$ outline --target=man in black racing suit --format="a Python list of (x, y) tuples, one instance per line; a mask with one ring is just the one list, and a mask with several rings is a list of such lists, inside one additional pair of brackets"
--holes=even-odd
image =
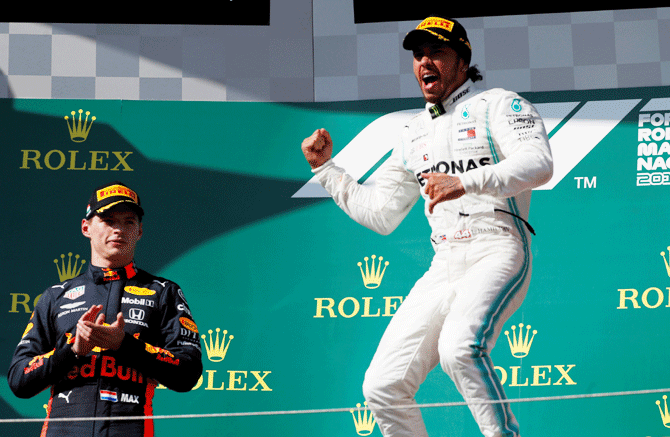
[(142, 233), (141, 220), (143, 213), (137, 194), (126, 186), (117, 182), (98, 188), (92, 195), (86, 217), (82, 222), (82, 232), (91, 242), (91, 262), (85, 273), (47, 289), (39, 300), (14, 354), (9, 370), (8, 382), (15, 395), (22, 398), (32, 397), (51, 385), (51, 395), (47, 409), (47, 418), (42, 428), (42, 436), (113, 437), (154, 436), (152, 419), (57, 421), (50, 420), (57, 418), (151, 416), (154, 390), (159, 383), (177, 392), (187, 392), (196, 384), (202, 372), (200, 341), (197, 328), (181, 289), (174, 282), (154, 276), (136, 267), (133, 261), (135, 245)]

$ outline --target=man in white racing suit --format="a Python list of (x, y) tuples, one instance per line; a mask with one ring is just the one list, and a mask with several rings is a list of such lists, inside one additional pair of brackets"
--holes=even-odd
[(381, 234), (388, 234), (395, 229), (420, 197), (425, 199), (425, 213), (432, 230), (431, 239), (435, 252), (430, 268), (412, 289), (390, 322), (366, 373), (363, 388), (366, 399), (384, 436), (428, 436), (414, 397), (428, 373), (439, 363), (467, 402), (482, 433), (487, 437), (519, 436), (519, 428), (489, 356), (505, 322), (520, 306), (528, 289), (531, 273), (531, 227), (527, 220), (532, 189), (546, 183), (553, 174), (553, 162), (543, 122), (533, 105), (515, 93), (499, 89), (479, 90), (473, 84), (482, 77), (476, 67), (470, 67), (471, 48), (464, 28), (456, 21), (434, 16), (428, 18), (406, 36), (403, 47), (414, 52), (414, 71), (427, 104), (426, 109), (406, 123), (396, 147), (373, 185), (360, 185), (331, 161), (332, 141), (327, 131), (320, 129), (303, 141), (302, 150), (318, 179), (342, 210), (359, 223)]

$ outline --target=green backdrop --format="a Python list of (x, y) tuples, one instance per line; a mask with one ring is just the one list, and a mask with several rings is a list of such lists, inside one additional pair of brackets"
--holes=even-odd
[[(299, 144), (319, 126), (330, 129), (337, 152), (382, 115), (423, 106), (416, 98), (395, 100), (306, 104), (48, 100), (0, 100), (3, 131), (1, 170), (3, 198), (3, 288), (0, 305), (6, 327), (0, 333), (0, 419), (44, 417), (48, 391), (26, 401), (15, 398), (7, 387), (6, 368), (40, 292), (59, 280), (59, 272), (88, 261), (91, 249), (79, 230), (88, 197), (95, 186), (118, 179), (137, 190), (145, 207), (144, 234), (135, 258), (140, 267), (181, 284), (203, 339), (203, 379), (189, 394), (157, 390), (155, 413), (169, 415), (353, 408), (363, 403), (360, 383), (386, 324), (413, 284), (428, 267), (432, 254), (423, 208), (416, 207), (392, 235), (382, 237), (354, 223), (326, 197), (293, 197), (311, 177)], [(670, 96), (668, 87), (524, 95), (546, 112), (558, 168), (565, 174), (552, 188), (534, 190), (530, 220), (535, 230), (533, 279), (524, 305), (509, 321), (492, 355), (509, 399), (551, 398), (512, 405), (525, 437), (587, 435), (656, 437), (670, 435), (670, 417), (663, 417), (663, 393), (558, 400), (554, 397), (670, 388), (665, 328), (670, 310), (670, 269), (667, 264), (670, 241), (666, 225), (668, 189)], [(157, 435), (293, 436), (298, 435), (351, 436), (368, 434), (348, 411), (266, 416), (158, 419)], [(424, 408), (423, 413), (431, 436), (479, 435), (466, 406)], [(461, 402), (452, 382), (437, 368), (416, 396), (420, 403)], [(379, 287), (366, 288), (358, 263), (373, 262), (388, 262)], [(82, 109), (94, 118), (85, 141), (71, 139), (72, 112)], [(3, 435), (37, 435), (41, 423), (0, 424)], [(596, 142), (589, 136), (609, 121), (613, 128)], [(381, 435), (373, 421), (371, 435)], [(595, 104), (596, 112), (579, 112)]]

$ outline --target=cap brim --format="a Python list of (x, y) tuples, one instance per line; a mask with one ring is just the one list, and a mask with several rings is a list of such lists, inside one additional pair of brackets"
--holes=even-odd
[(90, 215), (97, 214), (101, 214), (108, 211), (113, 208), (119, 206), (123, 206), (133, 210), (141, 217), (144, 213), (143, 208), (130, 200), (118, 200), (120, 201), (113, 202), (98, 209)]
[(409, 32), (405, 37), (403, 41), (403, 48), (406, 50), (413, 50), (419, 46), (425, 43), (430, 42), (438, 42), (447, 45), (448, 43), (441, 40), (430, 32), (420, 29), (416, 29)]

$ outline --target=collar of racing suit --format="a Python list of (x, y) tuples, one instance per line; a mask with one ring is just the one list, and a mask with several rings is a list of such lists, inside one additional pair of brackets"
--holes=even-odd
[(436, 104), (427, 103), (426, 108), (430, 114), (432, 119), (434, 119), (446, 113), (448, 108), (456, 104), (460, 100), (471, 93), (473, 90), (473, 82), (469, 79), (468, 79), (449, 96), (441, 102)]
[(133, 260), (133, 262), (121, 268), (116, 269), (110, 268), (103, 268), (91, 265), (89, 265), (88, 272), (94, 283), (101, 284), (112, 281), (129, 279), (135, 276), (139, 272)]

